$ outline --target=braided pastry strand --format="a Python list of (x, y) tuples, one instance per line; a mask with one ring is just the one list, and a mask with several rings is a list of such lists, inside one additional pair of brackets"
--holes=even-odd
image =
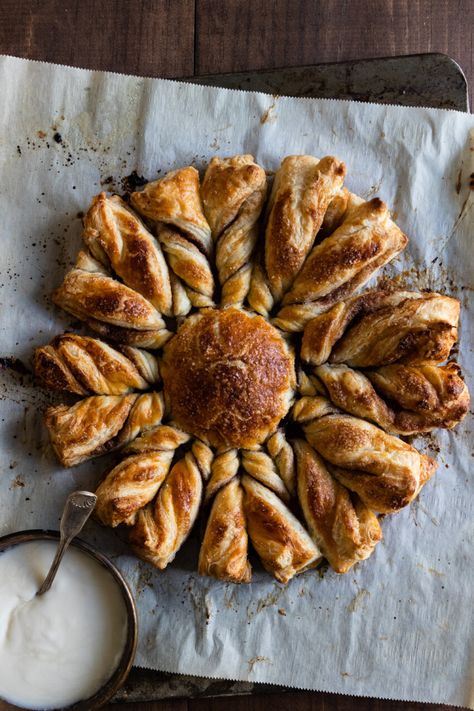
[[(437, 364), (447, 359), (453, 344), (457, 341), (460, 305), (458, 300), (435, 292), (411, 292), (397, 290), (393, 291), (370, 291), (336, 305), (329, 311), (311, 320), (305, 327), (301, 350), (302, 359), (313, 365), (320, 365), (328, 360), (333, 363), (343, 363), (352, 367), (376, 367), (396, 362), (407, 364)], [(352, 325), (357, 316), (358, 321)]]
[(120, 349), (114, 348), (98, 339), (71, 333), (67, 333), (57, 337), (48, 345), (35, 349), (33, 361), (35, 377), (40, 384), (51, 389), (63, 390), (82, 395), (96, 394), (101, 395), (117, 395), (126, 394), (133, 390), (145, 390), (160, 382), (157, 359), (147, 351), (123, 345)]
[(189, 435), (169, 426), (162, 425), (140, 436), (124, 450), (125, 458), (109, 471), (96, 490), (97, 500), (94, 515), (102, 524), (113, 527), (124, 524), (129, 526), (135, 524), (139, 510), (154, 498), (166, 476), (177, 448), (189, 440)]
[(138, 217), (118, 195), (109, 197), (103, 192), (94, 198), (84, 220), (83, 240), (94, 257), (108, 270), (113, 270), (126, 285), (143, 296), (160, 312), (170, 316), (172, 312), (172, 296), (168, 268), (159, 244)]
[(199, 174), (195, 168), (190, 166), (169, 173), (161, 179), (148, 183), (142, 191), (131, 193), (131, 204), (142, 215), (154, 223), (157, 236), (166, 255), (171, 268), (183, 283), (187, 295), (193, 306), (200, 308), (213, 305), (214, 282), (209, 262), (213, 248), (211, 230), (204, 215), (200, 194)]
[[(390, 218), (387, 206), (377, 197), (367, 203), (356, 196), (351, 194), (345, 218), (336, 231), (313, 248), (290, 289), (283, 298), (283, 309), (279, 312), (276, 322), (283, 329), (295, 330), (303, 313), (300, 308), (314, 315), (326, 311), (336, 303), (351, 296), (355, 291), (368, 281), (371, 276), (406, 247), (408, 239)], [(296, 307), (297, 323), (292, 323), (293, 311)]]
[[(363, 374), (343, 365), (323, 365), (316, 368), (315, 373), (324, 384), (331, 400), (336, 406), (349, 413), (374, 422), (387, 431), (394, 434), (412, 435), (430, 431), (438, 427), (451, 429), (462, 420), (468, 411), (470, 399), (467, 387), (461, 377), (459, 366), (452, 362), (445, 366), (417, 366), (393, 365)], [(376, 391), (381, 390), (382, 395), (389, 398), (388, 403)], [(393, 409), (391, 403), (402, 409)]]
[(53, 302), (76, 317), (86, 322), (89, 327), (112, 340), (130, 345), (157, 348), (162, 346), (172, 335), (167, 329), (160, 313), (140, 294), (112, 278), (100, 263), (85, 252), (79, 252), (75, 267), (66, 274), (62, 284), (52, 295)]
[(213, 502), (200, 550), (198, 566), (198, 574), (208, 576), (234, 583), (248, 583), (251, 579), (251, 567), (248, 561), (248, 538), (244, 507), (244, 493), (238, 477), (234, 477), (219, 489)]
[(185, 456), (176, 462), (159, 490), (154, 504), (150, 504), (138, 511), (136, 524), (130, 529), (129, 539), (137, 555), (160, 569), (164, 569), (174, 558), (177, 552), (189, 534), (196, 519), (201, 501), (202, 489), (202, 481), (200, 471), (192, 452), (187, 452)]
[(286, 292), (303, 265), (306, 258), (313, 245), (329, 204), (341, 188), (346, 172), (345, 165), (333, 157), (326, 157), (321, 160), (307, 155), (297, 155), (284, 158), (275, 176), (267, 210), (268, 214), (265, 236), (265, 267), (273, 298), (278, 302)]
[(368, 558), (372, 553), (376, 545), (382, 538), (382, 531), (377, 518), (356, 495), (352, 494), (330, 474), (320, 456), (303, 440), (296, 440), (293, 444), (295, 451), (297, 466), (298, 494), (304, 516), (314, 541), (330, 564), (337, 573), (345, 573), (357, 562)]
[(436, 468), (435, 460), (418, 452), (415, 448), (364, 420), (347, 415), (329, 414), (313, 420), (304, 426), (305, 436), (311, 446), (331, 465), (330, 472), (347, 488), (356, 493), (369, 509), (381, 513), (393, 513), (405, 506), (416, 498), (424, 484), (431, 478)]
[(221, 297), (221, 305), (241, 305), (245, 299), (249, 290), (252, 267), (250, 262), (255, 246), (258, 234), (258, 223), (266, 195), (266, 175), (264, 169), (255, 163), (252, 155), (238, 155), (231, 158), (223, 159), (215, 157), (209, 162), (201, 188), (204, 210), (211, 229), (215, 247), (215, 260), (222, 292)]
[(321, 560), (321, 554), (318, 548), (302, 525), (275, 493), (248, 475), (243, 475), (242, 484), (245, 492), (244, 507), (247, 520), (248, 533), (252, 543), (266, 570), (272, 574), (279, 582), (286, 583), (294, 576), (310, 568), (317, 566)]
[(93, 396), (82, 400), (72, 406), (62, 405), (48, 407), (45, 416), (45, 421), (53, 448), (61, 464), (66, 467), (71, 467), (89, 459), (99, 456), (123, 446), (132, 440), (141, 432), (160, 424), (164, 411), (164, 401), (161, 393), (135, 394), (119, 396)]

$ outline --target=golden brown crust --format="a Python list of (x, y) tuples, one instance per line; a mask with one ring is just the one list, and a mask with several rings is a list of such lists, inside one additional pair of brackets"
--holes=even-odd
[(154, 505), (149, 505), (139, 511), (136, 524), (130, 530), (129, 539), (137, 555), (160, 569), (164, 569), (174, 558), (177, 552), (189, 534), (196, 518), (201, 501), (202, 487), (201, 477), (192, 454), (188, 452), (184, 458), (176, 462), (159, 491)]
[(373, 510), (382, 513), (395, 512), (412, 501), (418, 494), (422, 486), (434, 472), (437, 463), (432, 459), (419, 453), (415, 448), (364, 420), (346, 415), (333, 414), (314, 420), (304, 427), (307, 440), (326, 461), (333, 465), (331, 471), (344, 486), (357, 493), (365, 504)]
[(205, 254), (209, 256), (212, 250), (212, 242), (210, 228), (204, 216), (200, 195), (198, 171), (193, 167), (189, 166), (184, 168), (170, 172), (161, 179), (148, 183), (142, 191), (131, 193), (131, 205), (143, 216), (156, 223), (164, 223), (174, 227), (186, 236)]
[(207, 297), (211, 304), (214, 291), (214, 280), (208, 259), (193, 243), (175, 231), (161, 225), (157, 230), (159, 240), (168, 260), (170, 266), (177, 277), (192, 291)]
[(264, 485), (279, 496), (283, 501), (288, 502), (290, 498), (288, 490), (279, 474), (276, 466), (271, 457), (259, 448), (254, 450), (244, 450), (242, 453), (242, 467), (245, 472)]
[(345, 217), (349, 205), (351, 194), (347, 188), (343, 187), (332, 199), (324, 216), (323, 222), (317, 237), (318, 240), (326, 237), (333, 233), (342, 223)]
[(238, 473), (240, 463), (237, 449), (231, 449), (222, 452), (218, 452), (214, 458), (211, 465), (210, 476), (206, 486), (205, 495), (206, 504), (217, 492), (231, 481)]
[(287, 440), (283, 429), (281, 428), (274, 433), (268, 440), (266, 444), (268, 451), (276, 466), (280, 476), (284, 483), (290, 495), (294, 495), (296, 491), (296, 476), (293, 449)]
[(138, 511), (153, 499), (167, 475), (174, 453), (171, 449), (128, 456), (109, 472), (96, 490), (97, 501), (93, 516), (102, 523), (108, 526), (115, 527), (121, 524), (132, 525), (136, 522)]
[(326, 310), (342, 298), (347, 298), (354, 291), (353, 286), (360, 287), (359, 273), (363, 272), (365, 282), (378, 269), (406, 247), (408, 239), (390, 219), (387, 205), (377, 197), (368, 202), (351, 195), (350, 202), (344, 221), (336, 231), (313, 248), (292, 286), (283, 299), (285, 305), (309, 302), (319, 302)]
[(48, 345), (35, 349), (33, 361), (35, 377), (40, 384), (49, 388), (67, 391), (82, 395), (94, 394), (113, 395), (126, 394), (133, 390), (144, 390), (158, 383), (160, 379), (156, 358), (148, 352), (134, 348), (125, 346), (120, 351), (95, 338), (68, 333), (57, 337)]
[(274, 298), (279, 301), (301, 268), (307, 255), (311, 249), (329, 204), (342, 185), (345, 174), (345, 165), (332, 157), (327, 157), (320, 160), (311, 156), (287, 156), (282, 162), (275, 176), (268, 207), (268, 217), (265, 236), (265, 266)]
[(162, 348), (165, 343), (172, 337), (173, 333), (165, 327), (155, 330), (136, 330), (132, 328), (124, 328), (99, 321), (88, 317), (85, 321), (87, 326), (104, 338), (115, 342), (121, 345), (128, 345), (133, 347), (157, 349)]
[(257, 313), (267, 318), (274, 304), (274, 300), (264, 268), (261, 258), (255, 262), (252, 269), (247, 300), (252, 310)]
[(415, 366), (395, 365), (386, 366), (366, 373), (377, 392), (402, 409), (397, 415), (399, 426), (405, 429), (418, 428), (426, 432), (427, 426), (451, 428), (461, 421), (469, 409), (470, 399), (468, 388), (464, 382), (458, 364), (453, 361), (438, 367), (426, 365)]
[(325, 396), (319, 395), (312, 396), (304, 396), (296, 401), (292, 409), (292, 416), (295, 422), (302, 424), (310, 423), (311, 421), (329, 414), (342, 414), (338, 407), (334, 406)]
[(247, 294), (250, 283), (251, 266), (249, 262), (254, 249), (258, 234), (258, 222), (266, 194), (266, 175), (264, 170), (255, 163), (251, 155), (238, 155), (231, 158), (223, 159), (216, 157), (211, 160), (206, 171), (201, 190), (205, 213), (211, 227), (213, 239), (216, 245), (216, 265), (222, 290), (221, 305), (242, 304)]
[(103, 192), (94, 198), (84, 220), (83, 240), (93, 256), (109, 270), (113, 270), (126, 285), (146, 298), (158, 311), (168, 315), (172, 315), (172, 296), (168, 268), (159, 244), (135, 214), (118, 195), (109, 197)]
[[(324, 384), (331, 400), (336, 406), (349, 413), (373, 421), (390, 433), (407, 435), (428, 432), (437, 427), (452, 428), (464, 417), (469, 408), (469, 394), (466, 386), (460, 375), (460, 370), (456, 363), (451, 363), (444, 367), (392, 365), (366, 374), (353, 370), (344, 365), (323, 365), (316, 368), (315, 372)], [(378, 394), (377, 390), (387, 397), (387, 402)]]
[(157, 451), (174, 451), (180, 446), (186, 443), (190, 439), (190, 435), (170, 425), (159, 425), (159, 426), (147, 429), (133, 440), (127, 444), (123, 451), (126, 454), (147, 453)]
[(365, 316), (354, 326), (347, 331), (333, 349), (329, 361), (336, 363), (343, 363), (355, 367), (371, 367), (390, 364), (396, 362), (408, 364), (436, 364), (446, 360), (453, 345), (456, 341), (460, 307), (458, 300), (435, 293), (424, 293), (415, 299), (411, 298), (392, 307), (388, 306)]
[(295, 382), (293, 358), (286, 344), (275, 329), (261, 318), (230, 307), (223, 311), (205, 310), (189, 318), (165, 347), (162, 369), (165, 394), (173, 419), (179, 426), (216, 447), (237, 446), (250, 447), (263, 440), (275, 428), (290, 406)]
[[(410, 307), (414, 311), (427, 300), (437, 299), (438, 294), (399, 290), (370, 290), (333, 306), (330, 310), (315, 317), (305, 325), (301, 350), (301, 356), (303, 360), (313, 365), (321, 365), (329, 359), (336, 343), (340, 341), (346, 332), (351, 334), (351, 326), (357, 318), (361, 324), (370, 314), (375, 318), (379, 315), (395, 314), (402, 308), (409, 311)], [(457, 324), (455, 299), (447, 302), (450, 318)], [(416, 302), (417, 306), (408, 306), (410, 301)], [(370, 326), (369, 322), (365, 320), (366, 327)], [(437, 301), (430, 301), (433, 306)], [(449, 297), (440, 297), (444, 299)]]
[(251, 581), (251, 569), (248, 559), (248, 540), (243, 503), (243, 491), (238, 478), (234, 478), (218, 492), (212, 506), (201, 547), (199, 556), (198, 573), (234, 583), (246, 583)]
[(369, 557), (377, 544), (382, 538), (382, 532), (376, 516), (354, 495), (350, 496), (348, 490), (335, 480), (329, 472), (320, 456), (304, 440), (294, 442), (297, 465), (298, 497), (308, 526), (313, 539), (336, 572), (345, 573), (356, 563)]
[(144, 345), (127, 338), (127, 333), (143, 332), (155, 334), (167, 333), (164, 322), (159, 312), (142, 296), (125, 285), (111, 278), (104, 270), (98, 262), (85, 252), (80, 252), (75, 267), (67, 273), (62, 284), (53, 294), (53, 302), (78, 318), (85, 321), (95, 330), (99, 330), (101, 334), (131, 345)]
[(319, 550), (301, 524), (290, 511), (272, 491), (245, 474), (242, 479), (242, 484), (245, 491), (244, 508), (246, 514), (248, 532), (250, 539), (266, 570), (273, 575), (279, 582), (286, 583), (297, 574), (317, 565), (322, 558)]
[(45, 415), (45, 421), (54, 451), (63, 466), (70, 467), (106, 451), (122, 428), (138, 395), (127, 395), (125, 396), (95, 396), (80, 401), (73, 406), (61, 405), (49, 407)]
[(160, 424), (164, 409), (163, 399), (160, 393), (155, 394), (114, 396), (94, 396), (84, 399), (72, 406), (60, 405), (47, 408), (45, 421), (54, 451), (63, 466), (70, 467), (123, 446), (136, 437), (140, 432)]

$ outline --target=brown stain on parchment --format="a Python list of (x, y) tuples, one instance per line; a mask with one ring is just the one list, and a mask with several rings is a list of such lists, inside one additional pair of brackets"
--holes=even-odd
[(419, 563), (416, 563), (417, 567), (429, 573), (434, 576), (439, 577), (445, 577), (445, 573), (442, 572), (432, 567), (426, 568), (423, 564)]
[(274, 113), (279, 96), (277, 95), (272, 95), (272, 103), (260, 117), (260, 124), (264, 124), (276, 121), (276, 114)]
[(363, 607), (364, 603), (370, 595), (370, 593), (367, 589), (361, 588), (356, 594), (349, 605), (348, 604), (347, 610), (352, 613), (357, 611)]
[(250, 675), (253, 671), (255, 665), (259, 663), (266, 663), (272, 665), (273, 663), (271, 659), (265, 656), (258, 655), (251, 658), (247, 661), (248, 667), (249, 667), (248, 672)]

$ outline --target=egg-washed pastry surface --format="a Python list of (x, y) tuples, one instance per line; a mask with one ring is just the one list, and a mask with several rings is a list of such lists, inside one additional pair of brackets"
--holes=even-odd
[(63, 467), (73, 467), (88, 459), (115, 451), (115, 461), (98, 482), (96, 517), (104, 526), (126, 526), (134, 553), (159, 569), (167, 568), (193, 529), (201, 531), (198, 573), (234, 583), (250, 583), (254, 556), (281, 584), (327, 560), (338, 574), (371, 556), (382, 537), (382, 515), (392, 515), (412, 502), (435, 473), (437, 462), (400, 437), (456, 427), (469, 409), (469, 393), (458, 364), (450, 357), (458, 338), (460, 307), (458, 300), (441, 293), (395, 289), (363, 289), (366, 282), (407, 247), (408, 240), (381, 199), (363, 200), (343, 186), (347, 167), (337, 158), (294, 155), (284, 158), (272, 179), (250, 154), (213, 158), (202, 173), (190, 166), (172, 171), (125, 198), (104, 193), (95, 196), (84, 219), (83, 249), (53, 296), (53, 302), (83, 322), (92, 333), (64, 333), (34, 352), (34, 367), (38, 385), (75, 394), (77, 401), (49, 407), (45, 419), (53, 450)]

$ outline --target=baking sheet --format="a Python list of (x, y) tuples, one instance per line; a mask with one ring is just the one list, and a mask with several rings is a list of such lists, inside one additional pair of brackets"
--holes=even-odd
[[(103, 188), (122, 191), (122, 179), (134, 171), (150, 180), (169, 169), (190, 163), (200, 167), (214, 155), (250, 152), (268, 169), (276, 169), (281, 158), (289, 153), (336, 154), (348, 163), (347, 187), (367, 197), (378, 194), (394, 209), (397, 221), (412, 239), (406, 254), (386, 273), (399, 276), (399, 283), (438, 289), (459, 297), (463, 303), (460, 360), (468, 381), (472, 370), (472, 334), (468, 328), (474, 258), (472, 249), (474, 148), (474, 117), (451, 111), (392, 107), (326, 100), (289, 99), (55, 66), (11, 58), (1, 58), (0, 202), (2, 219), (1, 346), (4, 366), (1, 423), (0, 534), (21, 528), (56, 527), (65, 496), (75, 488), (94, 487), (108, 463), (107, 457), (71, 470), (60, 469), (51, 452), (41, 422), (41, 408), (61, 397), (33, 388), (27, 370), (33, 347), (78, 324), (50, 304), (49, 295), (73, 260), (80, 243), (80, 217), (93, 195)], [(139, 602), (141, 632), (137, 663), (148, 668), (220, 678), (260, 681), (334, 692), (474, 706), (472, 627), (472, 503), (470, 419), (455, 431), (419, 439), (418, 445), (439, 457), (439, 472), (412, 506), (383, 522), (384, 541), (369, 560), (341, 578), (330, 571), (305, 573), (284, 588), (257, 568), (251, 585), (239, 587), (199, 578), (194, 571), (198, 550), (197, 535), (191, 538), (168, 570), (162, 574), (128, 555), (124, 537), (90, 524), (84, 536), (111, 555), (130, 581)]]

